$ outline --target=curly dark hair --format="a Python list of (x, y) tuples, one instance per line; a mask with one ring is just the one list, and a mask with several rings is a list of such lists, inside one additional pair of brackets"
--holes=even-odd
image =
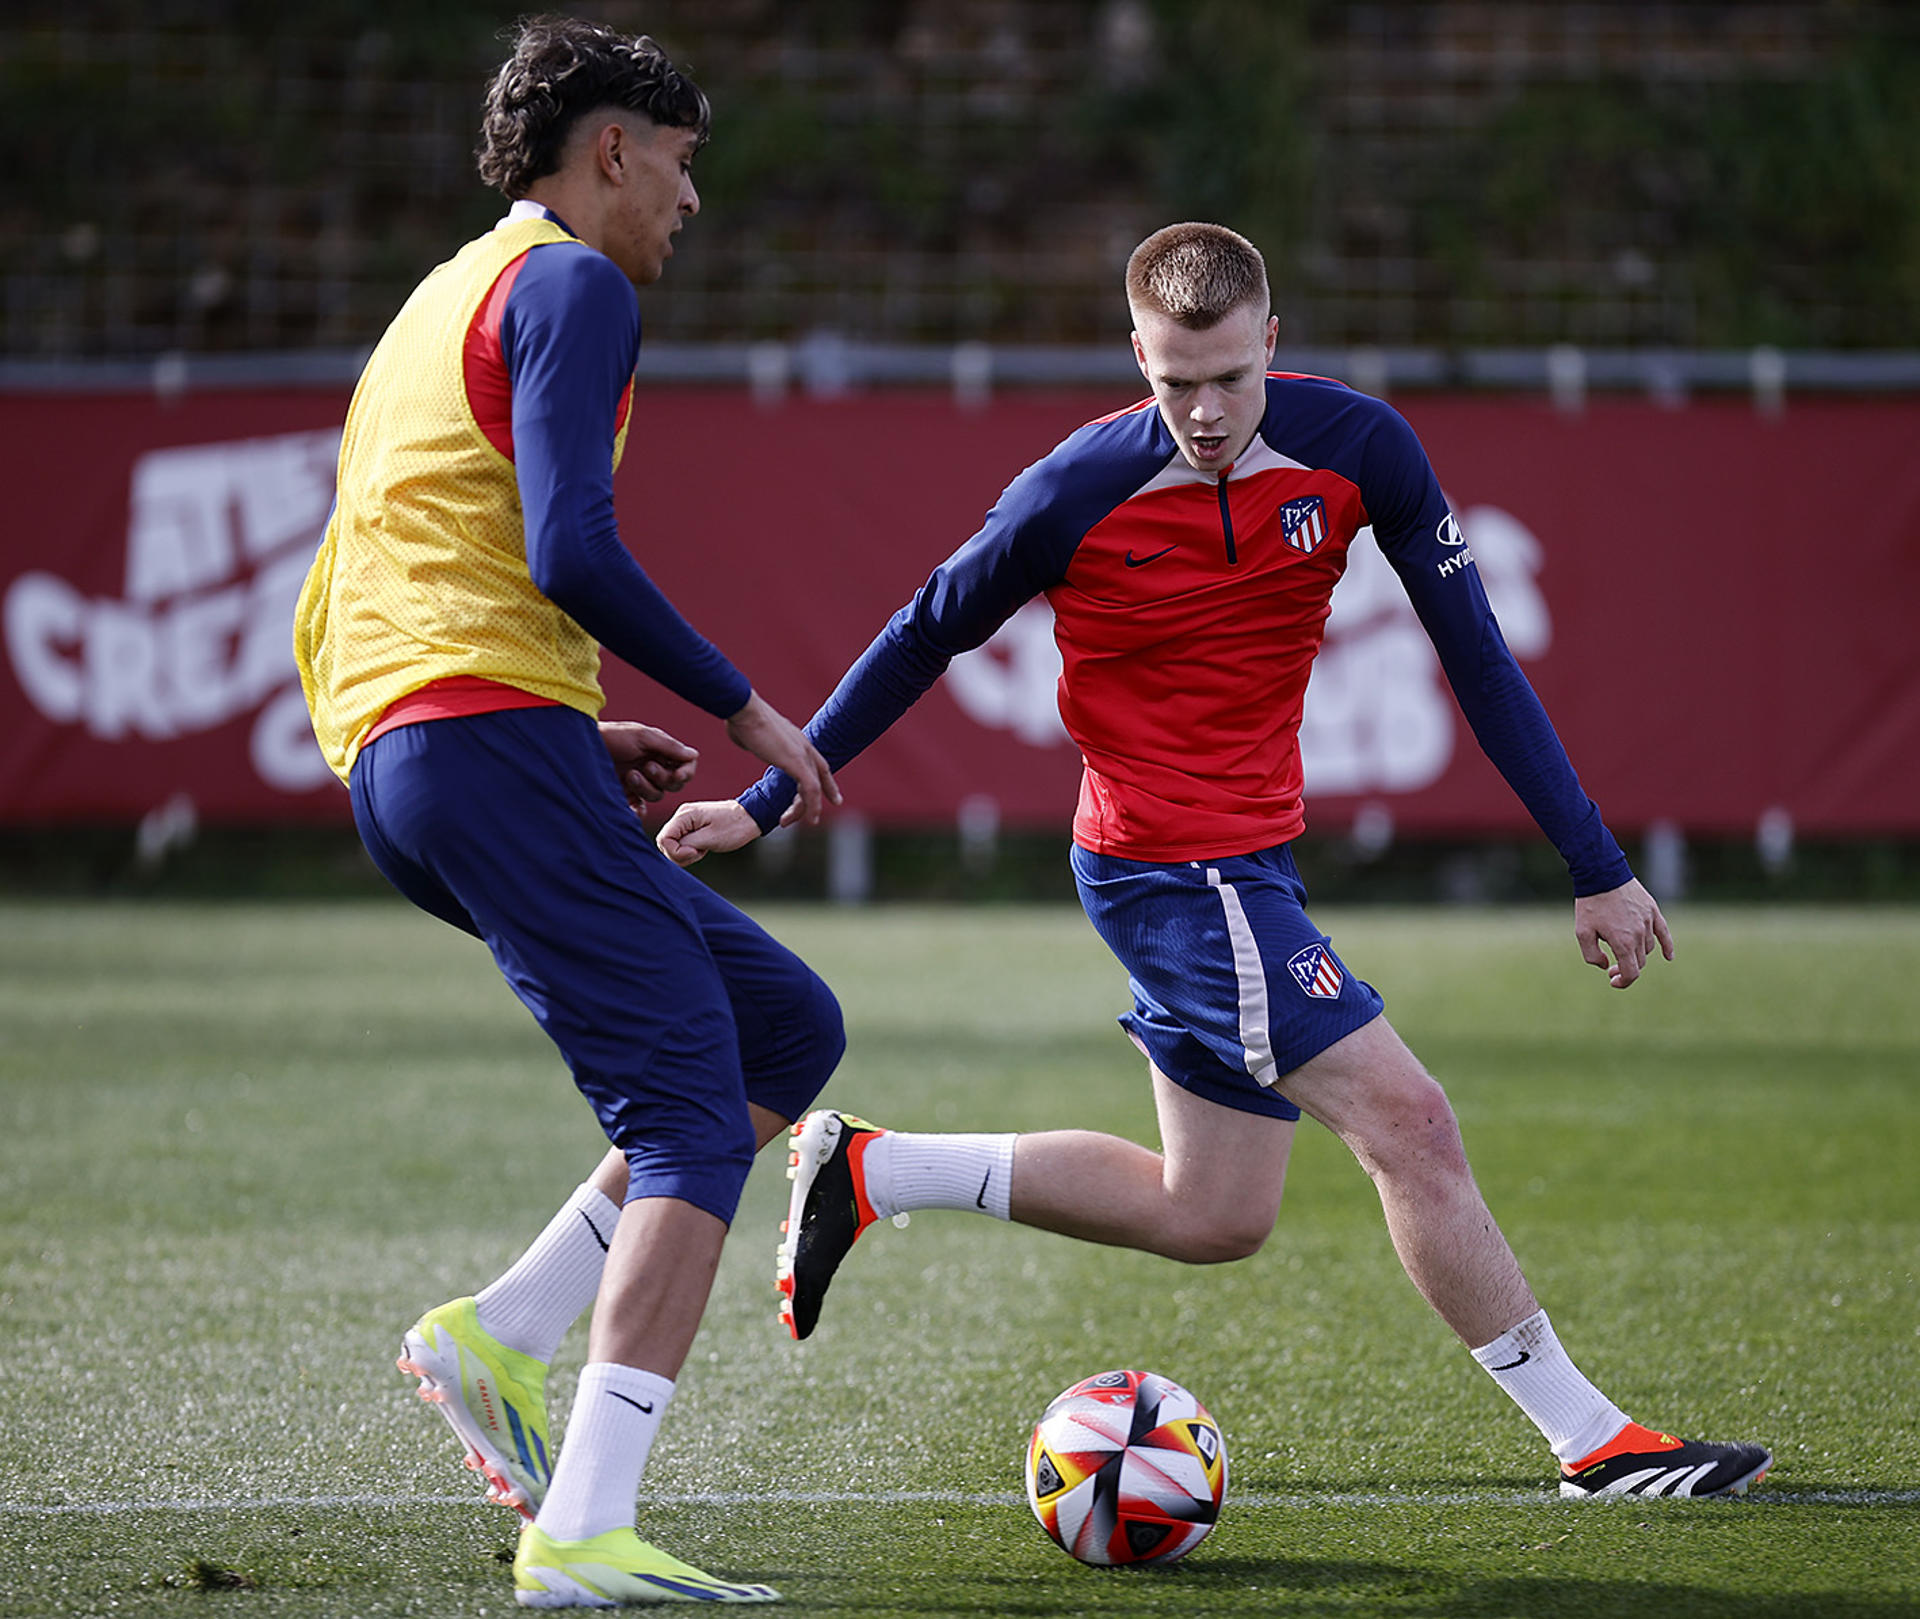
[(578, 117), (600, 108), (615, 107), (638, 113), (658, 125), (697, 130), (703, 144), (710, 128), (711, 110), (705, 93), (672, 63), (649, 36), (626, 36), (599, 24), (571, 17), (539, 16), (524, 20), (518, 27), (513, 54), (502, 64), (488, 87), (477, 157), (480, 178), (512, 200), (521, 199), (535, 181), (558, 170), (565, 142)]

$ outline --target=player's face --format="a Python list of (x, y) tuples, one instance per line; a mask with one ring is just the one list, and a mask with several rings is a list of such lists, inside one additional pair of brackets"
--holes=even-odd
[(699, 198), (691, 178), (691, 162), (700, 142), (694, 130), (654, 124), (644, 117), (632, 116), (620, 120), (626, 136), (617, 149), (623, 181), (607, 251), (637, 287), (658, 281), (673, 250), (672, 239), (687, 219), (699, 211)]
[(1162, 417), (1187, 462), (1196, 469), (1217, 474), (1245, 450), (1258, 428), (1266, 406), (1265, 377), (1277, 340), (1277, 319), (1250, 303), (1235, 309), (1212, 328), (1193, 330), (1156, 311), (1137, 310), (1133, 343), (1138, 363), (1151, 386)]

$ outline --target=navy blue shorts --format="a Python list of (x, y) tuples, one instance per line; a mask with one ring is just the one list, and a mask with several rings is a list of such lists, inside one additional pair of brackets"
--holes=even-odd
[(1080, 897), (1093, 926), (1127, 970), (1135, 1007), (1118, 1020), (1159, 1071), (1186, 1090), (1230, 1108), (1292, 1120), (1301, 1111), (1279, 1089), (1283, 1077), (1380, 1014), (1384, 1001), (1372, 987), (1347, 970), (1304, 910), (1305, 890), (1287, 845), (1242, 856), (1167, 864), (1135, 861), (1095, 854), (1075, 845), (1071, 858)]
[(765, 931), (659, 852), (628, 805), (593, 720), (569, 707), (540, 707), (421, 722), (386, 733), (361, 750), (350, 775), (356, 825), (376, 865), (401, 893), (428, 912), (483, 939), (512, 988), (558, 1047), (606, 1133), (630, 1161), (629, 1197), (673, 1196), (731, 1222), (755, 1149), (747, 1103), (796, 1119), (821, 1091), (845, 1047), (840, 1009), (824, 982)]

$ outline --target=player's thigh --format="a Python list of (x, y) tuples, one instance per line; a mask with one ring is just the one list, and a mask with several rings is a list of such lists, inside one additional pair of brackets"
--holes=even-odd
[(390, 768), (386, 802), (375, 806), (388, 841), (445, 888), (472, 919), (507, 981), (561, 1051), (576, 1085), (630, 1165), (629, 1196), (674, 1196), (730, 1221), (756, 1146), (730, 1000), (674, 867), (654, 846), (628, 807), (592, 720), (569, 709), (541, 708), (434, 721), (389, 734), (376, 747), (412, 733), (403, 768)]
[(711, 957), (732, 1009), (747, 1097), (756, 1106), (792, 1121), (816, 1099), (846, 1048), (844, 1023), (838, 1000), (824, 981), (794, 952), (733, 905), (669, 862), (666, 881), (677, 886)]
[(487, 943), (507, 980), (572, 1060), (616, 1072), (642, 1068), (658, 1041), (724, 1047), (723, 1068), (736, 1063), (730, 1008), (700, 929), (671, 879), (680, 873), (653, 846), (628, 808), (591, 720), (568, 708), (517, 710), (429, 722), (390, 733), (372, 745), (380, 769), (368, 775), (363, 796), (389, 846), (455, 901)]
[(1209, 861), (1150, 863), (1074, 851), (1076, 879), (1088, 917), (1128, 972), (1135, 1005), (1121, 1022), (1161, 1073), (1204, 1098), (1253, 1114), (1293, 1118), (1298, 1110), (1281, 1083), (1282, 1077), (1379, 1014), (1381, 1001), (1374, 989), (1344, 967), (1303, 907), (1306, 894), (1285, 848)]
[(1271, 1229), (1281, 1205), (1291, 1149), (1297, 1127), (1294, 1120), (1246, 1112), (1212, 1101), (1177, 1083), (1150, 1065), (1164, 1163), (1163, 1182), (1172, 1201), (1199, 1216), (1210, 1228), (1241, 1227), (1260, 1235)]
[(676, 869), (641, 837), (631, 838), (620, 825), (595, 825), (591, 816), (573, 820), (557, 816), (539, 823), (539, 844), (478, 883), (468, 906), (508, 980), (569, 1054), (599, 1068), (624, 1069), (657, 1044), (696, 1053), (689, 1060), (719, 1073), (737, 1066), (737, 1043), (729, 997), (700, 927), (675, 890)]
[(405, 727), (381, 737), (363, 748), (354, 764), (348, 785), (356, 828), (374, 865), (396, 890), (423, 911), (477, 937), (479, 930), (460, 902), (422, 858), (408, 833), (420, 807), (413, 801), (432, 789), (414, 763), (421, 739), (417, 727)]

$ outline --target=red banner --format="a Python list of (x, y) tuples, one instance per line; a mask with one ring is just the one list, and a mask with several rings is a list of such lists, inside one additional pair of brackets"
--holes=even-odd
[[(1774, 418), (1732, 399), (1683, 406), (1600, 398), (1579, 415), (1511, 397), (1409, 396), (1401, 400), (1449, 492), (1506, 633), (1611, 824), (1625, 833), (1663, 819), (1696, 832), (1750, 832), (1765, 813), (1782, 811), (1802, 833), (1920, 832), (1920, 400), (1796, 400)], [(0, 821), (130, 820), (180, 798), (208, 821), (342, 818), (346, 799), (312, 746), (290, 657), (291, 606), (330, 504), (342, 394), (292, 391), (188, 396), (0, 396), (9, 500), (0, 553)], [(971, 533), (1005, 482), (1077, 425), (1128, 400), (1102, 392), (1007, 392), (972, 410), (939, 393), (889, 392), (763, 405), (736, 389), (657, 387), (639, 391), (617, 498), (625, 537), (644, 567), (780, 708), (803, 718), (932, 566)], [(1369, 544), (1360, 544), (1336, 598), (1303, 729), (1311, 820), (1328, 831), (1377, 806), (1402, 834), (1521, 830), (1526, 817), (1473, 745), (1395, 577)], [(882, 824), (951, 822), (969, 796), (986, 795), (1007, 824), (1065, 825), (1078, 769), (1052, 704), (1057, 662), (1044, 603), (1031, 605), (843, 777), (849, 805)], [(608, 713), (656, 719), (703, 748), (700, 791), (733, 793), (755, 773), (711, 721), (610, 662)]]

